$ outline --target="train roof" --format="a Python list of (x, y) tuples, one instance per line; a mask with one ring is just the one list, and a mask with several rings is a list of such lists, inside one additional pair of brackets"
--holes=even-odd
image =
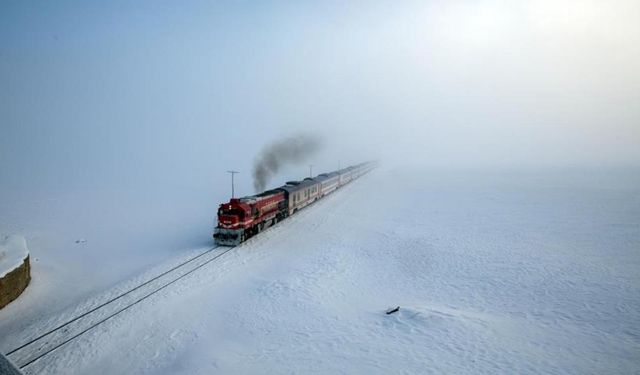
[(332, 178), (339, 176), (339, 173), (336, 171), (332, 172), (319, 174), (316, 178), (317, 181), (319, 179), (323, 181), (324, 180)]
[(299, 181), (287, 181), (285, 185), (260, 194), (258, 196), (263, 194), (268, 195), (273, 192), (282, 190), (290, 193), (298, 191), (303, 189), (309, 186), (319, 183), (328, 179), (336, 177), (342, 174), (349, 173), (359, 168), (373, 164), (373, 162), (364, 162), (353, 166), (349, 166), (335, 171), (320, 174), (313, 178), (309, 177), (303, 179)]
[(268, 196), (280, 193), (280, 191), (276, 189), (271, 189), (255, 195), (250, 197), (257, 197), (259, 198)]
[(289, 193), (293, 193), (302, 189), (303, 189), (303, 187), (299, 185), (292, 185), (286, 184), (288, 185), (284, 185), (278, 188), (279, 189), (286, 191)]
[(261, 200), (280, 193), (282, 192), (278, 189), (271, 189), (255, 195), (238, 198), (238, 202), (239, 201), (243, 203), (254, 203)]
[(311, 178), (305, 178), (304, 180), (300, 181), (289, 181), (283, 186), (278, 188), (286, 191), (292, 193), (290, 192), (295, 192), (299, 190), (301, 190), (309, 186), (310, 186), (314, 185), (320, 182), (315, 179)]

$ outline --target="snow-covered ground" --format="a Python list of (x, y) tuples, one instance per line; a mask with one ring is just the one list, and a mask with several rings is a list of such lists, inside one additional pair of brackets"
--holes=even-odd
[[(249, 373), (635, 373), (640, 366), (640, 175), (636, 169), (599, 172), (583, 170), (511, 172), (406, 170), (380, 169), (266, 232), (118, 316), (93, 329), (27, 368), (27, 373), (57, 374), (120, 373), (179, 374)], [(173, 253), (166, 251), (149, 260), (148, 271), (69, 307), (53, 316), (34, 314), (26, 326), (19, 313), (39, 308), (35, 296), (0, 312), (0, 350), (5, 352), (57, 322), (171, 266), (210, 245), (204, 241)], [(144, 263), (120, 267), (113, 259), (111, 275), (123, 276)], [(92, 254), (68, 267), (87, 267)], [(400, 305), (398, 314), (385, 315), (386, 308)]]
[[(210, 244), (213, 219), (212, 214), (218, 204), (216, 196), (223, 197), (223, 193), (210, 188), (187, 188), (155, 184), (138, 190), (131, 188), (48, 190), (26, 189), (16, 191), (0, 186), (0, 238), (13, 234), (25, 236), (29, 247), (32, 280), (22, 295), (0, 311), (0, 333), (21, 331), (40, 319), (58, 315), (69, 306), (74, 306), (97, 294), (111, 289), (120, 282), (129, 279), (154, 266), (192, 253), (194, 248)], [(0, 341), (5, 341), (4, 335), (0, 335)], [(0, 350), (7, 350), (1, 343)]]

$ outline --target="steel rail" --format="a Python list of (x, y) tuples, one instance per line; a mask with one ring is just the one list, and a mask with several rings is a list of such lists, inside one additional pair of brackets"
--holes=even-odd
[(10, 351), (4, 354), (8, 356), (30, 345), (55, 332), (80, 319), (121, 298), (160, 278), (177, 269), (209, 253), (220, 246), (215, 246), (183, 262), (135, 287), (126, 291), (81, 314), (74, 318), (50, 330)]
[(234, 249), (236, 247), (230, 247), (219, 254), (218, 254), (212, 258), (165, 284), (133, 302), (120, 309), (78, 333), (68, 338), (62, 342), (24, 363), (20, 364), (18, 368), (22, 369), (32, 364), (41, 358), (45, 356), (92, 329), (139, 303), (172, 284), (192, 273), (225, 254)]

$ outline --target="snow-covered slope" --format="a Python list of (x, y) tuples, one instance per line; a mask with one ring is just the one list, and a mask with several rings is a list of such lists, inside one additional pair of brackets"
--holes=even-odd
[(0, 240), (0, 279), (8, 273), (21, 266), (29, 254), (24, 237), (17, 235), (9, 235)]
[[(119, 373), (177, 374), (244, 373), (608, 373), (632, 373), (640, 367), (640, 183), (634, 176), (618, 172), (604, 175), (538, 172), (526, 174), (379, 170), (303, 211), (117, 317), (97, 327), (27, 368), (27, 373), (57, 374)], [(0, 347), (6, 352), (26, 337), (56, 323), (45, 319), (23, 331), (0, 336)], [(386, 316), (386, 308), (400, 305), (400, 312)], [(171, 267), (171, 260), (158, 268)]]

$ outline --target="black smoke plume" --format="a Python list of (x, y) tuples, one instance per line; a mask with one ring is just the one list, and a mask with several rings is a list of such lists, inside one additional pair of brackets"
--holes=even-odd
[(282, 139), (268, 145), (263, 149), (254, 162), (253, 171), (253, 179), (255, 191), (259, 192), (263, 191), (269, 181), (284, 165), (302, 163), (321, 148), (322, 144), (320, 137), (309, 134), (300, 134), (298, 135)]

